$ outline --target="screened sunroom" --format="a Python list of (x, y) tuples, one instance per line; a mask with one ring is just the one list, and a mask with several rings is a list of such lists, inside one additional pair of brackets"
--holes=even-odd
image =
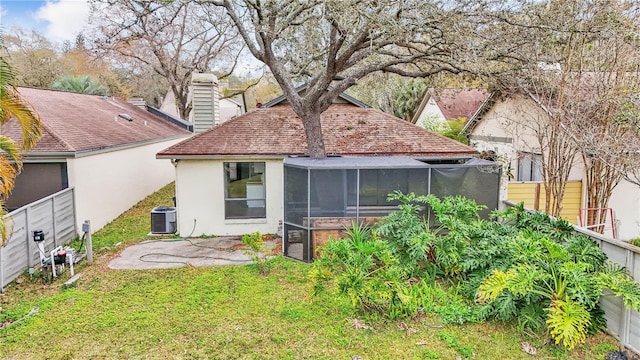
[(397, 209), (397, 203), (387, 202), (387, 195), (396, 190), (406, 193), (412, 192), (418, 195), (434, 194), (439, 197), (450, 195), (463, 195), (489, 208), (480, 214), (485, 217), (493, 210), (498, 208), (500, 180), (500, 165), (493, 162), (473, 158), (435, 159), (421, 159), (393, 156), (379, 157), (330, 157), (319, 159), (304, 157), (291, 157), (284, 160), (284, 220), (283, 243), (285, 256), (308, 262), (312, 261), (318, 248), (332, 238), (339, 238), (344, 230), (355, 222), (371, 226), (382, 217)]

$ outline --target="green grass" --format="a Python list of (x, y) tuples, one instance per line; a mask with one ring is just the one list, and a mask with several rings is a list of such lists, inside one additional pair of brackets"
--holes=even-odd
[(108, 250), (114, 247), (115, 244), (120, 243), (123, 245), (128, 245), (148, 239), (148, 235), (151, 230), (151, 226), (150, 213), (153, 208), (159, 206), (173, 206), (173, 202), (172, 198), (175, 192), (175, 188), (173, 182), (132, 207), (106, 226), (93, 234), (92, 239), (94, 250)]
[[(310, 265), (280, 257), (270, 260), (268, 276), (259, 275), (255, 266), (242, 266), (201, 268), (187, 267), (172, 269), (137, 271), (119, 271), (107, 269), (106, 263), (118, 250), (115, 243), (131, 244), (145, 239), (149, 229), (149, 211), (153, 206), (166, 205), (174, 190), (168, 186), (135, 207), (94, 235), (96, 246), (102, 254), (93, 265), (82, 268), (82, 277), (74, 288), (62, 289), (61, 282), (45, 283), (24, 276), (23, 283), (10, 285), (0, 297), (0, 323), (10, 322), (0, 329), (0, 358), (22, 359), (349, 359), (356, 354), (367, 359), (454, 359), (459, 356), (470, 356), (474, 359), (531, 359), (521, 349), (521, 341), (527, 341), (539, 349), (536, 358), (570, 358), (602, 359), (608, 350), (616, 349), (617, 341), (601, 333), (572, 352), (551, 344), (544, 338), (532, 338), (517, 333), (513, 324), (493, 323), (445, 325), (439, 316), (430, 314), (405, 322), (376, 322), (356, 317), (350, 305), (327, 295), (311, 298), (307, 273)], [(371, 327), (353, 326), (362, 322)]]

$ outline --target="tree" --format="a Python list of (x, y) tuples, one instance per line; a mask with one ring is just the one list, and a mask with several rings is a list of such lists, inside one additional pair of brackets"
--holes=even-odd
[(27, 32), (19, 28), (14, 28), (12, 32), (3, 36), (3, 42), (8, 53), (8, 57), (11, 61), (16, 83), (24, 86), (28, 86), (44, 88), (50, 87), (54, 80), (63, 74), (64, 68), (61, 63), (55, 45), (48, 40), (41, 34), (34, 30)]
[(193, 73), (216, 70), (224, 77), (233, 71), (242, 47), (235, 28), (221, 9), (198, 7), (193, 2), (186, 0), (167, 1), (163, 0), (91, 0), (92, 17), (98, 25), (98, 31), (93, 40), (99, 50), (134, 60), (139, 66), (139, 72), (150, 71), (162, 76), (175, 96), (180, 115), (187, 119), (192, 106), (188, 100), (190, 79)]
[[(605, 56), (612, 56), (616, 64), (608, 62), (608, 70), (584, 73), (579, 82), (580, 88), (574, 90), (580, 100), (576, 101), (572, 109), (571, 118), (567, 125), (568, 131), (574, 138), (581, 155), (584, 166), (587, 208), (594, 209), (587, 214), (587, 225), (605, 224), (607, 216), (607, 207), (615, 187), (624, 179), (634, 182), (635, 175), (640, 168), (639, 158), (640, 142), (640, 128), (634, 125), (634, 114), (639, 108), (626, 101), (626, 94), (630, 91), (637, 93), (640, 83), (637, 73), (630, 73), (627, 67), (621, 63), (628, 54), (634, 56), (633, 51), (623, 50), (610, 43), (615, 39), (611, 38), (606, 40), (609, 45)], [(592, 231), (604, 232), (604, 226), (592, 227)], [(640, 181), (634, 183), (640, 187)]]
[(393, 95), (394, 109), (394, 115), (407, 121), (412, 121), (415, 113), (430, 85), (425, 81), (421, 79), (411, 79), (394, 91)]
[(103, 85), (98, 83), (87, 75), (83, 76), (66, 76), (62, 77), (54, 82), (52, 86), (53, 89), (58, 90), (69, 91), (78, 93), (98, 95), (108, 95), (108, 88)]
[[(485, 8), (481, 5), (431, 1), (399, 1), (386, 0), (371, 2), (328, 0), (312, 0), (303, 2), (279, 1), (264, 1), (199, 0), (204, 5), (212, 4), (224, 8), (233, 20), (252, 55), (269, 67), (293, 109), (303, 122), (308, 146), (308, 152), (311, 157), (326, 157), (326, 152), (322, 137), (320, 114), (328, 108), (337, 96), (371, 73), (386, 72), (404, 76), (425, 77), (443, 72), (459, 73), (471, 69), (470, 57), (478, 58), (481, 41), (474, 41), (477, 26), (471, 15), (480, 16)], [(299, 92), (299, 84), (305, 84), (305, 91)], [(491, 24), (487, 23), (483, 31)]]
[(620, 93), (622, 82), (631, 67), (638, 57), (636, 39), (627, 35), (638, 31), (638, 6), (628, 2), (604, 2), (585, 0), (576, 1), (526, 5), (516, 14), (503, 14), (499, 17), (508, 25), (499, 36), (509, 39), (505, 44), (518, 43), (518, 51), (513, 54), (523, 66), (515, 72), (503, 74), (498, 79), (504, 93), (521, 95), (535, 102), (539, 111), (518, 113), (511, 121), (510, 127), (514, 132), (533, 133), (536, 144), (530, 147), (542, 154), (542, 170), (546, 196), (545, 211), (554, 216), (559, 216), (567, 180), (576, 160), (581, 157), (585, 165), (586, 185), (588, 193), (588, 207), (605, 207), (613, 189), (623, 175), (611, 155), (622, 161), (628, 161), (629, 156), (621, 156), (624, 151), (619, 144), (630, 139), (621, 132), (625, 126), (616, 125), (616, 99)]
[(0, 56), (0, 125), (4, 125), (11, 120), (18, 122), (22, 132), (21, 144), (17, 144), (10, 138), (4, 135), (0, 135), (0, 180), (0, 236), (2, 245), (7, 240), (9, 232), (5, 220), (4, 201), (13, 188), (15, 178), (20, 170), (22, 162), (21, 153), (34, 147), (41, 134), (41, 124), (38, 115), (20, 95), (15, 86), (16, 79), (15, 74), (4, 56)]

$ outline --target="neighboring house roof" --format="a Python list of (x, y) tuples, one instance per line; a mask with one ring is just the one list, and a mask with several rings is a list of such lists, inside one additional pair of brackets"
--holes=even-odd
[(229, 106), (238, 107), (242, 109), (243, 108), (243, 104), (242, 104), (238, 101), (232, 98), (221, 98), (220, 101), (222, 107), (222, 102), (226, 102), (230, 103)]
[[(352, 104), (332, 104), (321, 116), (322, 129), (326, 152), (331, 155), (401, 155), (423, 157), (467, 156), (477, 153), (473, 148), (434, 133), (375, 109), (356, 106)], [(157, 158), (200, 158), (227, 156), (258, 155), (262, 156), (273, 155), (283, 156), (290, 155), (306, 155), (307, 145), (304, 129), (301, 121), (289, 105), (279, 105), (266, 108), (257, 109), (235, 118), (158, 153)]]
[[(76, 154), (118, 147), (132, 146), (143, 143), (159, 141), (166, 139), (188, 135), (190, 132), (123, 100), (111, 97), (23, 87), (17, 88), (21, 95), (38, 113), (42, 122), (42, 138), (28, 154), (33, 155), (52, 153), (61, 153)], [(1, 126), (1, 132), (17, 141), (21, 140), (21, 129), (14, 119)], [(131, 122), (119, 115), (130, 116)]]
[(462, 117), (468, 119), (472, 118), (485, 102), (489, 98), (490, 94), (486, 89), (467, 89), (449, 88), (439, 89), (429, 88), (414, 115), (412, 122), (415, 123), (420, 117), (430, 99), (433, 99), (440, 110), (443, 114), (446, 120), (450, 120)]
[[(334, 99), (334, 103), (337, 103), (341, 100), (347, 103), (360, 107), (365, 108), (371, 107), (367, 104), (345, 93), (341, 93), (335, 101)], [(260, 107), (267, 108), (272, 107), (278, 105), (287, 103), (287, 97), (283, 94), (265, 103)], [(296, 88), (296, 91), (303, 94), (306, 90), (306, 85), (303, 85)]]

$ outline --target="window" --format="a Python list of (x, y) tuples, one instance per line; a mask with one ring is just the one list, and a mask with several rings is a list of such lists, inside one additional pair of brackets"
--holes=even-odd
[(265, 162), (224, 162), (225, 180), (225, 219), (266, 218)]
[(538, 154), (528, 153), (521, 153), (518, 164), (518, 168), (517, 181), (543, 181), (542, 170), (542, 155)]

